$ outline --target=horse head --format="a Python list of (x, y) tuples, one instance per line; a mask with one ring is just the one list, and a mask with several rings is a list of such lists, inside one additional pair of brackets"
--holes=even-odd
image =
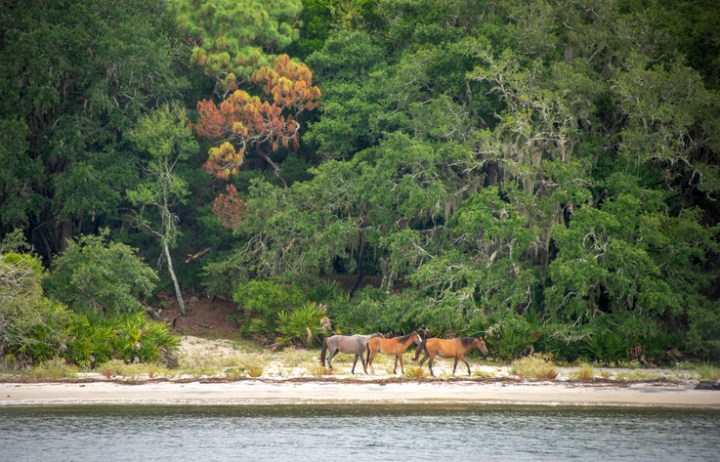
[(487, 347), (483, 338), (482, 337), (478, 337), (473, 340), (473, 342), (472, 346), (473, 346), (477, 347), (479, 351), (484, 355), (482, 356), (487, 356), (489, 352), (488, 351)]
[(421, 345), (422, 341), (422, 337), (420, 335), (417, 331), (413, 331), (411, 335), (416, 345)]

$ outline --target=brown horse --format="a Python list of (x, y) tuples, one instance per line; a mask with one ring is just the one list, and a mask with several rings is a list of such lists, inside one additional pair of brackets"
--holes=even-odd
[(371, 368), (373, 375), (374, 373), (373, 362), (378, 352), (387, 355), (395, 355), (395, 360), (393, 373), (395, 375), (399, 359), (401, 371), (404, 375), (403, 355), (412, 342), (419, 345), (423, 342), (416, 330), (404, 336), (400, 336), (388, 339), (380, 338), (379, 337), (370, 339), (367, 346), (367, 366)]
[(377, 333), (369, 335), (354, 335), (350, 336), (340, 335), (334, 335), (323, 340), (320, 360), (323, 367), (325, 366), (327, 356), (327, 366), (332, 370), (332, 360), (336, 354), (340, 352), (354, 355), (354, 361), (351, 371), (354, 375), (354, 370), (359, 357), (366, 375), (367, 373), (366, 363), (364, 355), (367, 347), (368, 340), (377, 337), (384, 337), (383, 334)]
[(471, 375), (470, 367), (465, 358), (465, 354), (475, 346), (482, 352), (485, 357), (489, 353), (483, 338), (463, 338), (445, 339), (433, 338), (427, 339), (416, 350), (415, 360), (417, 360), (422, 350), (425, 354), (419, 365), (422, 366), (425, 361), (429, 359), (428, 366), (432, 376), (435, 376), (432, 367), (434, 358), (437, 356), (444, 358), (454, 358), (453, 376), (455, 374), (457, 365), (459, 360), (463, 361), (467, 367), (468, 371), (468, 375)]

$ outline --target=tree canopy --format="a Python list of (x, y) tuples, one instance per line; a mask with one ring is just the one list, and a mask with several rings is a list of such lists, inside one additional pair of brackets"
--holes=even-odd
[[(150, 262), (160, 257), (158, 246), (136, 225), (140, 215), (151, 228), (162, 220), (141, 213), (166, 186), (176, 229), (163, 234), (177, 255), (212, 249), (198, 264), (177, 265), (178, 277), (186, 288), (234, 298), (249, 320), (265, 315), (263, 336), (302, 317), (298, 305), (257, 310), (262, 290), (303, 294), (287, 304), (324, 302), (337, 330), (410, 330), (422, 326), (437, 335), (486, 333), (489, 346), (508, 358), (531, 348), (567, 358), (616, 359), (637, 345), (660, 360), (672, 349), (701, 358), (720, 358), (720, 32), (720, 5), (711, 1), (594, 1), (342, 0), (102, 2), (6, 2), (0, 17), (0, 163), (0, 233), (20, 228), (47, 265), (60, 260), (71, 238), (109, 228), (110, 238), (134, 246)], [(336, 275), (354, 279), (353, 297), (322, 300), (323, 282)], [(184, 147), (170, 157), (159, 155), (180, 138)], [(363, 280), (377, 281), (375, 290), (355, 291)], [(326, 313), (308, 304), (307, 320)]]

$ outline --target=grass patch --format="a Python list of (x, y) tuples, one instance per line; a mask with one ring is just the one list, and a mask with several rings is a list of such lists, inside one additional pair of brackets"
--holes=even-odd
[(542, 355), (536, 354), (534, 355), (528, 356), (515, 361), (511, 364), (510, 373), (517, 376), (521, 379), (548, 380), (557, 378), (558, 372), (554, 364), (545, 359)]
[(263, 366), (258, 364), (255, 364), (248, 367), (248, 375), (253, 378), (257, 378), (263, 375), (264, 370)]
[(634, 370), (636, 371), (619, 373), (615, 376), (615, 380), (627, 382), (642, 381), (656, 381), (665, 379), (667, 377), (657, 374), (640, 370)]
[(127, 377), (134, 377), (145, 376), (152, 378), (160, 375), (165, 376), (172, 376), (176, 373), (163, 365), (154, 362), (134, 364), (128, 364), (121, 360), (116, 359), (104, 363), (99, 369), (101, 374), (106, 378), (110, 378), (114, 376)]
[(704, 381), (716, 381), (720, 380), (720, 368), (714, 366), (710, 364), (704, 363), (706, 364), (701, 364), (696, 367), (696, 373), (697, 379)]
[(75, 378), (77, 372), (77, 368), (69, 365), (62, 358), (53, 358), (34, 367), (30, 373), (31, 378), (40, 380), (49, 379), (53, 380), (71, 378)]
[(570, 378), (583, 382), (592, 382), (594, 379), (595, 371), (592, 365), (585, 363), (583, 363), (575, 370), (569, 374)]
[(257, 372), (258, 368), (262, 370), (270, 363), (273, 357), (273, 353), (255, 346), (245, 349), (244, 343), (237, 343), (233, 342), (229, 348), (222, 348), (216, 345), (207, 350), (181, 356), (178, 362), (178, 368), (181, 373), (197, 376), (217, 376), (225, 374), (229, 370), (237, 369), (249, 374), (251, 368), (255, 367)]
[(320, 353), (316, 350), (308, 350), (292, 348), (285, 348), (280, 354), (280, 360), (284, 368), (285, 367), (289, 367), (294, 368), (305, 367), (309, 364), (314, 364), (319, 363), (319, 359)]
[(474, 377), (483, 378), (490, 378), (494, 377), (494, 374), (490, 372), (478, 370), (472, 372), (472, 376)]
[(308, 372), (313, 376), (315, 377), (319, 377), (333, 375), (333, 370), (329, 368), (321, 366), (322, 365), (315, 365), (315, 366), (308, 368)]
[(405, 368), (405, 377), (415, 379), (421, 379), (426, 377), (426, 373), (424, 368), (420, 366), (410, 366)]

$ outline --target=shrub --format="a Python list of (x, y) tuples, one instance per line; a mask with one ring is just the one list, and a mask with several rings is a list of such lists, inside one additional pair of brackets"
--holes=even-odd
[(583, 381), (589, 382), (594, 380), (594, 370), (593, 366), (585, 363), (578, 368), (577, 375), (578, 380)]
[(78, 315), (72, 324), (68, 327), (68, 336), (67, 349), (64, 355), (68, 361), (75, 364), (84, 369), (90, 369), (96, 364), (101, 364), (111, 359), (114, 351), (113, 341), (114, 337), (114, 330), (112, 325), (101, 317), (89, 315)]
[(388, 294), (382, 290), (367, 286), (356, 293), (355, 297), (330, 305), (329, 309), (330, 315), (337, 327), (342, 331), (356, 332), (361, 331), (372, 331), (376, 329), (378, 322), (383, 317), (383, 304), (388, 297)]
[(149, 320), (141, 313), (122, 315), (113, 319), (113, 344), (115, 355), (127, 362), (150, 362), (159, 360), (167, 353), (177, 348), (179, 344), (179, 339), (171, 334), (165, 324)]
[(171, 334), (166, 324), (150, 320), (142, 313), (131, 313), (108, 318), (96, 315), (86, 315), (80, 316), (68, 327), (68, 339), (67, 348), (64, 355), (69, 362), (76, 364), (82, 368), (90, 368), (116, 358), (122, 360), (126, 363), (137, 362), (147, 363), (167, 359), (170, 352), (176, 349), (179, 344), (179, 339)]
[(250, 365), (248, 369), (248, 375), (253, 378), (256, 378), (262, 376), (264, 370), (262, 365)]
[(510, 372), (522, 379), (535, 379), (540, 380), (555, 379), (558, 374), (556, 367), (549, 361), (541, 355), (535, 354), (514, 361), (511, 365)]
[(66, 378), (71, 378), (75, 377), (76, 369), (67, 365), (65, 361), (61, 358), (55, 357), (41, 363), (34, 368), (30, 374), (31, 377), (35, 379), (52, 379), (54, 380)]
[(344, 293), (342, 287), (337, 281), (324, 280), (308, 290), (307, 297), (308, 299), (317, 303), (329, 302), (335, 300), (339, 300), (344, 297)]
[(31, 255), (9, 253), (0, 255), (0, 351), (13, 356), (13, 367), (23, 367), (51, 359), (66, 341), (65, 328), (72, 320), (72, 313), (64, 306), (45, 297), (42, 290), (42, 280), (45, 275), (39, 261)]
[(720, 302), (704, 304), (700, 303), (689, 310), (689, 326), (687, 346), (689, 351), (698, 357), (715, 361), (720, 360)]
[(53, 263), (51, 275), (47, 280), (46, 287), (48, 294), (79, 312), (98, 312), (112, 315), (118, 313), (140, 311), (143, 307), (139, 300), (143, 296), (150, 296), (158, 279), (157, 274), (138, 257), (133, 249), (123, 243), (106, 242), (108, 232), (104, 231), (98, 236), (86, 235), (68, 243), (68, 247), (63, 254), (57, 257)]
[(267, 281), (253, 280), (240, 286), (233, 292), (233, 299), (252, 321), (244, 323), (241, 327), (241, 332), (248, 334), (259, 333), (269, 335), (275, 333), (278, 315), (281, 311), (300, 306), (306, 301), (302, 292), (296, 285), (287, 285), (274, 281)]
[(322, 323), (326, 315), (326, 310), (324, 306), (313, 303), (306, 303), (301, 307), (291, 311), (283, 311), (278, 314), (278, 330), (282, 336), (276, 338), (278, 342), (284, 345), (300, 344), (306, 347), (308, 347), (315, 343), (319, 336), (324, 330)]
[(405, 368), (405, 376), (409, 378), (420, 379), (425, 377), (426, 376), (425, 369), (419, 366), (411, 366)]
[(716, 381), (720, 380), (720, 368), (719, 368), (707, 363), (705, 363), (700, 365), (696, 367), (697, 379), (705, 381)]
[(493, 349), (501, 359), (510, 360), (518, 357), (529, 352), (534, 351), (534, 343), (541, 337), (539, 325), (532, 324), (525, 318), (513, 312), (506, 312), (502, 313), (497, 313), (494, 318), (494, 323), (490, 326), (487, 338)]

